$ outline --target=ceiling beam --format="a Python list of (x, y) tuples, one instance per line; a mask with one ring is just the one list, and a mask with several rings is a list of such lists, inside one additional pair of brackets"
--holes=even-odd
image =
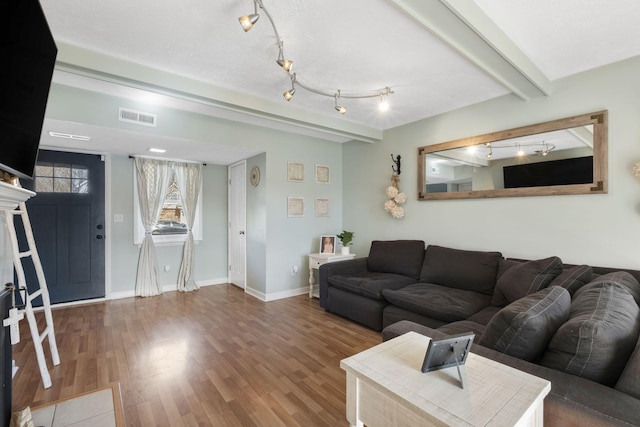
[(88, 78), (176, 98), (181, 101), (188, 101), (208, 106), (212, 116), (307, 135), (315, 134), (317, 137), (336, 142), (357, 141), (372, 143), (380, 141), (383, 135), (382, 130), (332, 117), (316, 114), (307, 110), (296, 108), (235, 91), (215, 86), (135, 63), (58, 41), (58, 55), (56, 63), (56, 70)]
[(393, 4), (491, 77), (506, 87), (519, 97), (526, 101), (534, 97), (551, 95), (552, 84), (535, 65), (479, 7), (475, 2), (467, 0), (443, 0), (435, 1), (413, 0), (388, 0)]

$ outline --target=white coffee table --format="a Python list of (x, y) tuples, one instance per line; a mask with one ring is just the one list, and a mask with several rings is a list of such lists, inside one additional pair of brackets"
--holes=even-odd
[(421, 367), (430, 338), (414, 332), (410, 332), (341, 361), (341, 368), (347, 372), (347, 419), (352, 426), (429, 426), (433, 425), (478, 426), (543, 426), (543, 400), (550, 390), (550, 382), (470, 352), (462, 372), (465, 377), (465, 388), (461, 389), (456, 367), (422, 373)]

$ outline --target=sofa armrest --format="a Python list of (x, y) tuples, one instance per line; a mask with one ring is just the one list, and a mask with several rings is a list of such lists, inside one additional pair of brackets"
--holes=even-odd
[(365, 273), (367, 272), (367, 257), (362, 258), (358, 258), (350, 260), (326, 263), (319, 267), (319, 299), (320, 307), (326, 308), (326, 304), (328, 291), (328, 277), (334, 275), (355, 275)]

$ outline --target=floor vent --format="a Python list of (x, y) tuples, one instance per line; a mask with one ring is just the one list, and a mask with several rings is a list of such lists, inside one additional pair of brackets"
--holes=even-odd
[(157, 117), (155, 114), (141, 112), (120, 107), (119, 110), (119, 120), (124, 122), (135, 123), (141, 125), (156, 127)]

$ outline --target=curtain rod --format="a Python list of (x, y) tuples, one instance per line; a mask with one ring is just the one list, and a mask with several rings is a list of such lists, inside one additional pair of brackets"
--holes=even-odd
[(137, 156), (129, 155), (128, 157), (129, 159), (133, 159), (137, 157), (144, 158), (154, 159), (158, 160), (162, 160), (170, 162), (192, 163), (200, 163), (204, 166), (208, 165), (205, 163), (195, 161), (183, 160), (168, 160), (164, 158), (149, 156)]

